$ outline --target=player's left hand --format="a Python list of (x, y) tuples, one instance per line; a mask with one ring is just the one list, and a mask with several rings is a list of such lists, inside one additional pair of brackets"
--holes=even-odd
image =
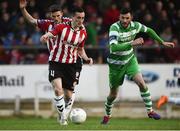
[(169, 47), (174, 48), (175, 46), (176, 45), (172, 42), (163, 42), (162, 44), (167, 47)]
[(40, 40), (42, 43), (46, 43), (48, 39), (49, 38), (45, 35), (41, 36)]
[(93, 63), (93, 59), (91, 58), (89, 58), (85, 61), (91, 66)]

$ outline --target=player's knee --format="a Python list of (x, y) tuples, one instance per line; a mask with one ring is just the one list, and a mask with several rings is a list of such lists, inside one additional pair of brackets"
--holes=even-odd
[(54, 88), (55, 94), (58, 96), (63, 94), (63, 90), (61, 88), (55, 87)]

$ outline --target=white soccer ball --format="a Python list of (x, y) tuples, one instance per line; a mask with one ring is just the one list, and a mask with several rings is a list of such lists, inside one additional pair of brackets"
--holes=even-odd
[(87, 115), (85, 111), (81, 108), (76, 108), (72, 109), (72, 111), (70, 113), (70, 118), (71, 122), (76, 124), (80, 124), (86, 121)]

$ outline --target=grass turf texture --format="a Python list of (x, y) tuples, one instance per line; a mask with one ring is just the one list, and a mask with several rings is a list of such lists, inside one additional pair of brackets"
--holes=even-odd
[(180, 130), (180, 119), (166, 119), (156, 120), (145, 118), (147, 119), (137, 119), (117, 118), (112, 118), (109, 124), (107, 125), (102, 125), (100, 124), (101, 118), (97, 117), (88, 117), (88, 118), (85, 123), (77, 125), (69, 122), (69, 125), (67, 126), (62, 126), (57, 123), (56, 118), (50, 118), (46, 119), (35, 117), (11, 117), (9, 118), (0, 118), (0, 130)]

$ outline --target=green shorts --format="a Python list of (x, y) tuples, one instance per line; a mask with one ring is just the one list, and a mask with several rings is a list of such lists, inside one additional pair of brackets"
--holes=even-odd
[(110, 88), (117, 88), (122, 85), (126, 74), (131, 80), (134, 76), (135, 75), (140, 72), (140, 70), (136, 57), (133, 57), (127, 64), (123, 65), (117, 65), (109, 64), (109, 80)]

